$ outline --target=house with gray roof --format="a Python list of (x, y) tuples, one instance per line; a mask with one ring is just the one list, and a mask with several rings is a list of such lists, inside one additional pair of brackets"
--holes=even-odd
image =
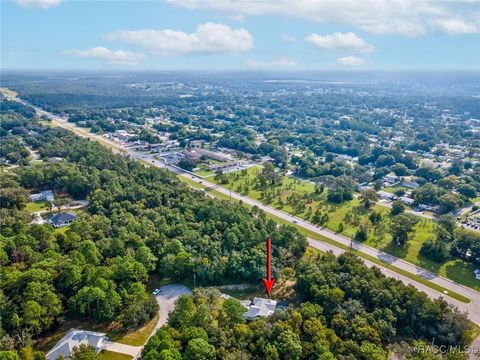
[(77, 217), (76, 213), (70, 212), (66, 212), (64, 213), (50, 214), (47, 219), (50, 224), (56, 228), (67, 226), (69, 226)]
[(379, 190), (381, 191), (377, 191), (377, 194), (380, 199), (391, 201), (394, 200), (395, 196), (395, 195), (388, 192), (383, 191)]
[(46, 360), (57, 360), (58, 358), (65, 359), (70, 359), (74, 347), (78, 347), (83, 344), (90, 345), (97, 353), (104, 349), (105, 345), (107, 344), (108, 338), (105, 333), (102, 333), (84, 330), (72, 328), (67, 333), (46, 355)]
[(244, 317), (248, 320), (254, 320), (260, 317), (267, 317), (273, 314), (277, 306), (277, 301), (275, 300), (268, 299), (255, 297), (249, 306), (244, 305), (248, 310), (244, 313)]
[(46, 190), (35, 194), (31, 194), (30, 196), (30, 200), (33, 202), (40, 201), (47, 201), (52, 202), (54, 199), (54, 194), (52, 190)]

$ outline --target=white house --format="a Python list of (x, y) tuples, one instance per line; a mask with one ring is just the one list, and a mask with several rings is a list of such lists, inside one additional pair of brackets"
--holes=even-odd
[(30, 199), (32, 202), (41, 201), (47, 201), (52, 202), (54, 199), (54, 194), (52, 190), (47, 190), (45, 191), (41, 191), (40, 193), (32, 194), (30, 195)]
[(418, 207), (423, 210), (426, 211), (434, 212), (435, 213), (439, 211), (439, 206), (437, 205), (419, 204), (419, 206)]
[(371, 186), (359, 184), (357, 187), (357, 191), (360, 192), (362, 192), (366, 190), (372, 189), (372, 187)]
[(397, 176), (394, 174), (388, 174), (383, 177), (383, 180), (384, 182), (392, 185), (398, 182), (399, 180), (398, 176)]
[(72, 328), (67, 333), (46, 355), (46, 360), (55, 360), (59, 358), (69, 359), (74, 348), (74, 347), (78, 347), (83, 344), (86, 344), (93, 348), (98, 353), (103, 349), (108, 339), (105, 333), (102, 333), (84, 330)]
[(403, 196), (398, 199), (403, 202), (405, 204), (410, 206), (414, 203), (414, 199), (413, 199), (409, 197)]
[(248, 309), (243, 316), (248, 320), (254, 320), (260, 317), (267, 317), (273, 314), (275, 310), (277, 305), (277, 301), (275, 300), (268, 299), (255, 297), (249, 306), (243, 305)]

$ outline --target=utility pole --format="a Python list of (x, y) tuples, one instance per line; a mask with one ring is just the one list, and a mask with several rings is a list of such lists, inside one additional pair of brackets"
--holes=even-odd
[(194, 288), (196, 288), (196, 275), (194, 272), (193, 274)]

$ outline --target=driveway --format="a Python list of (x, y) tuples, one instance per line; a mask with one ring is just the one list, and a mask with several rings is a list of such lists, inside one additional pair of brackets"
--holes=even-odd
[(175, 284), (160, 286), (161, 292), (155, 297), (159, 305), (159, 319), (152, 334), (154, 334), (159, 328), (167, 323), (169, 313), (174, 309), (175, 305), (175, 301), (182, 295), (191, 294), (191, 290), (187, 287), (182, 285)]
[(139, 354), (143, 347), (139, 346), (133, 346), (114, 342), (108, 341), (107, 341), (102, 349), (107, 350), (112, 352), (119, 353), (129, 355), (135, 358)]

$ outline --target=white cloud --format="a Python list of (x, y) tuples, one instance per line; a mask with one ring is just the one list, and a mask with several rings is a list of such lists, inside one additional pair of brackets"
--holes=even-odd
[(120, 50), (114, 51), (104, 47), (96, 47), (86, 50), (69, 50), (62, 52), (65, 56), (77, 58), (83, 58), (98, 59), (103, 61), (107, 64), (116, 65), (126, 65), (130, 66), (137, 65), (145, 56), (144, 54), (131, 52)]
[(292, 36), (288, 34), (283, 34), (281, 35), (281, 39), (283, 42), (290, 43), (294, 42), (296, 41), (296, 37), (294, 36)]
[[(276, 15), (305, 19), (322, 23), (346, 24), (374, 34), (398, 34), (410, 36), (420, 36), (431, 30), (440, 30), (449, 33), (453, 33), (448, 27), (435, 25), (434, 21), (447, 21), (455, 19), (469, 23), (477, 24), (477, 32), (479, 31), (478, 6), (478, 1), (392, 0), (344, 0), (340, 1), (324, 0), (294, 1), (264, 0), (168, 0), (173, 4), (191, 10), (207, 8), (216, 10), (227, 16), (253, 16)], [(462, 30), (468, 30), (472, 29), (468, 27)]]
[(314, 33), (306, 37), (305, 40), (309, 42), (322, 49), (334, 51), (352, 51), (360, 53), (366, 53), (374, 51), (374, 47), (366, 42), (361, 38), (354, 33), (353, 32), (343, 33), (336, 32), (328, 35), (319, 35)]
[(467, 22), (461, 19), (447, 19), (445, 20), (440, 20), (432, 21), (432, 24), (444, 32), (452, 35), (459, 34), (472, 34), (480, 32), (480, 25), (473, 22)]
[(354, 56), (344, 56), (346, 57), (341, 57), (336, 60), (336, 64), (342, 66), (352, 67), (365, 65), (366, 64), (365, 60), (362, 59)]
[(296, 61), (286, 58), (274, 58), (274, 59), (267, 61), (260, 60), (250, 59), (246, 61), (246, 65), (252, 68), (262, 69), (283, 68), (288, 67), (292, 67), (297, 65)]
[(45, 9), (60, 4), (61, 0), (15, 0), (16, 3), (21, 6), (26, 7), (35, 7)]
[(253, 48), (253, 37), (248, 31), (242, 28), (238, 29), (233, 29), (226, 25), (208, 22), (203, 24), (198, 25), (195, 32), (189, 34), (181, 31), (177, 31), (169, 29), (161, 30), (135, 30), (137, 31), (119, 30), (106, 35), (104, 39), (122, 41), (143, 48), (148, 51), (164, 56), (182, 54), (218, 54), (244, 52)]

